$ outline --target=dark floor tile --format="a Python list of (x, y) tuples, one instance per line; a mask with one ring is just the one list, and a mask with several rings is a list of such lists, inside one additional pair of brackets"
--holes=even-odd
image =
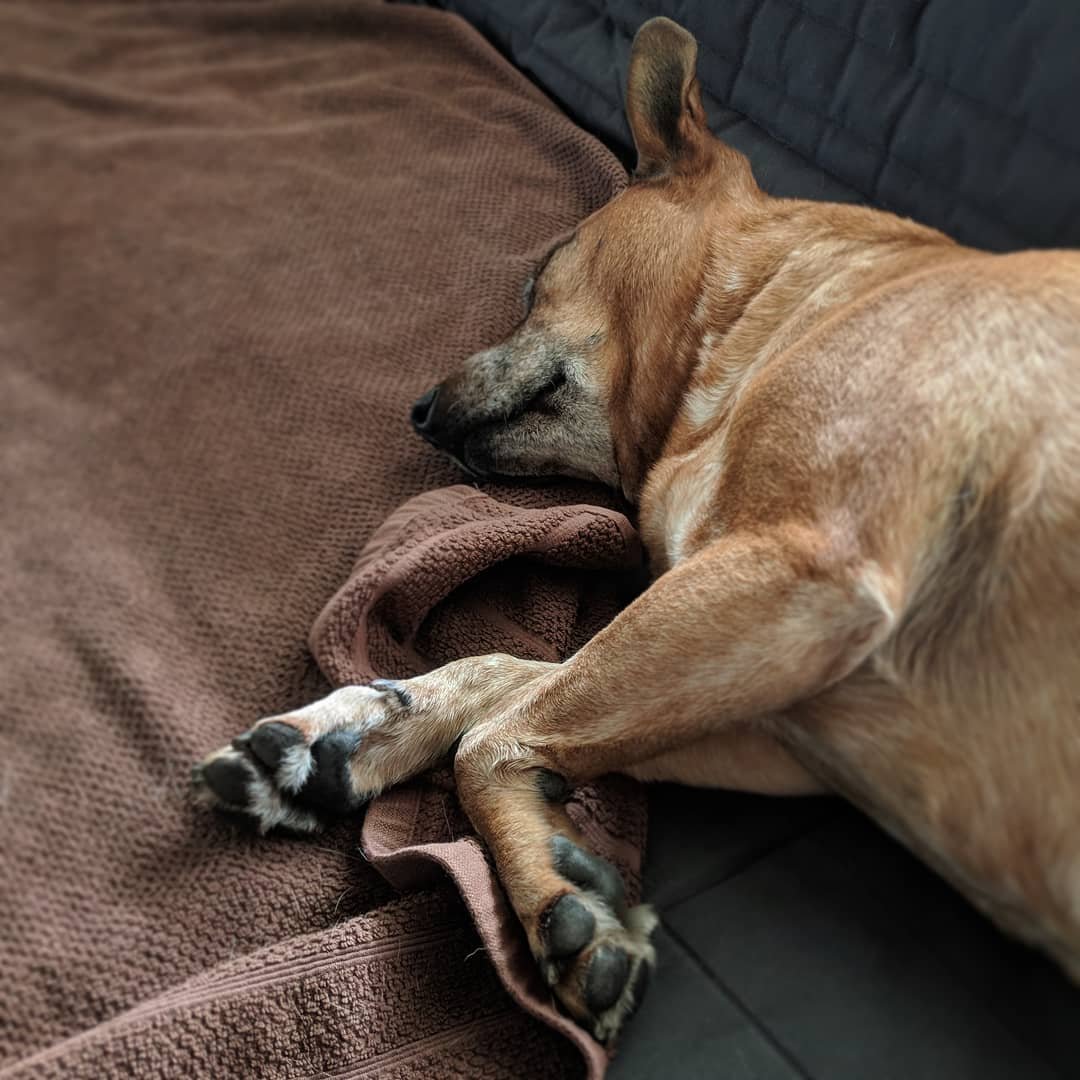
[(829, 820), (844, 809), (837, 800), (822, 798), (780, 799), (662, 784), (650, 788), (650, 821), (644, 884), (645, 897), (661, 910), (725, 879), (777, 847)]
[(659, 1077), (686, 1080), (722, 1077), (726, 1080), (802, 1080), (802, 1076), (717, 987), (661, 926), (654, 937), (659, 959), (644, 1000), (637, 1014), (632, 1018), (620, 1042), (619, 1052), (609, 1072), (610, 1080), (655, 1080)]
[[(670, 928), (744, 1008), (751, 1012), (813, 1077), (825, 1080), (1012, 1080), (1039, 1080), (1077, 1074), (1052, 1065), (1044, 1046), (1027, 1041), (1000, 1011), (1009, 999), (1010, 971), (995, 973), (1003, 983), (996, 994), (978, 993), (964, 977), (964, 951), (952, 956), (921, 931), (920, 908), (956, 900), (920, 866), (862, 819), (844, 810), (834, 822), (817, 827), (752, 862), (720, 884), (669, 908), (664, 916)], [(1072, 1059), (1080, 1062), (1080, 1030)]]

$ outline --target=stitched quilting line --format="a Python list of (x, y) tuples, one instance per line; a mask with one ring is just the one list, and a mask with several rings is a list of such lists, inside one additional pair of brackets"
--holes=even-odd
[[(849, 39), (857, 42), (868, 51), (888, 60), (897, 68), (912, 73), (924, 81), (938, 86), (965, 102), (983, 111), (995, 121), (1003, 121), (1019, 130), (1021, 134), (1039, 139), (1064, 156), (1080, 161), (1080, 149), (1061, 142), (1055, 137), (1004, 110), (1001, 106), (977, 97), (954, 84), (946, 78), (917, 65), (898, 62), (896, 58), (886, 47), (859, 33), (857, 29), (849, 29), (824, 17), (799, 0), (773, 0), (804, 14), (808, 19)], [(933, 0), (926, 0), (916, 13), (917, 19), (921, 21)]]
[[(894, 158), (893, 149), (896, 133), (900, 126), (901, 121), (907, 116), (910, 104), (914, 96), (913, 88), (900, 101), (890, 122), (885, 129), (884, 150), (875, 170), (870, 186), (870, 194), (872, 198), (877, 199), (887, 163)], [(1011, 231), (1013, 227), (1007, 226)]]
[[(621, 103), (613, 103), (599, 88), (587, 82), (556, 55), (537, 45), (534, 40), (532, 44), (533, 50), (542, 56), (579, 88), (597, 99), (612, 113), (617, 115), (621, 110)], [(511, 42), (515, 36), (517, 28), (509, 19), (494, 8), (488, 8), (484, 13), (487, 18), (503, 28)], [(594, 13), (601, 18), (605, 17), (606, 12), (594, 8)], [(545, 94), (549, 92), (545, 87)]]
[[(745, 66), (747, 53), (763, 4), (757, 2), (752, 11), (740, 44), (738, 56), (728, 62), (732, 69), (725, 89), (724, 101), (729, 103), (733, 100), (739, 76)], [(619, 23), (624, 32), (632, 37), (632, 29), (624, 24)], [(699, 47), (704, 44), (707, 51), (711, 51), (705, 43), (699, 43)], [(598, 1), (604, 6), (604, 0)]]
[[(795, 145), (765, 122), (731, 102), (731, 92), (740, 73), (744, 71), (753, 79), (775, 91), (782, 99), (794, 105), (814, 118), (876, 151), (884, 151), (883, 147), (791, 94), (781, 85), (776, 83), (747, 65), (744, 56), (738, 59), (725, 56), (706, 42), (699, 42), (699, 47), (733, 70), (727, 94), (710, 94), (723, 108), (736, 113), (763, 131), (775, 142), (811, 166), (850, 190), (870, 199), (873, 195), (849, 177), (842, 176)], [(916, 167), (885, 150), (884, 158), (904, 168), (917, 179), (965, 204), (986, 220), (1010, 233), (1020, 241), (1026, 240), (1021, 228), (1001, 216), (997, 211), (985, 207), (972, 196), (949, 187), (942, 181), (925, 175)], [(599, 5), (603, 0), (585, 0), (597, 14), (607, 18), (627, 37), (633, 37), (634, 29)], [(593, 86), (587, 88), (611, 109), (615, 108), (604, 94)], [(558, 65), (549, 52), (534, 44), (534, 49)], [(877, 180), (884, 171), (884, 161), (878, 168)], [(744, 52), (749, 39), (744, 39)]]
[[(884, 132), (884, 152), (877, 165), (870, 185), (872, 197), (877, 198), (887, 163), (893, 157), (895, 137), (901, 123), (906, 117), (916, 89), (915, 85), (911, 85), (897, 105), (891, 119)], [(930, 0), (922, 0), (921, 6), (917, 9), (909, 31), (914, 38), (919, 23), (928, 7)], [(863, 6), (860, 12), (860, 21), (866, 10), (869, 0), (863, 0)]]
[[(873, 151), (884, 154), (889, 160), (909, 173), (915, 179), (964, 203), (991, 222), (1013, 234), (1017, 240), (1025, 240), (1024, 230), (997, 210), (988, 208), (976, 197), (948, 186), (945, 182), (929, 175), (896, 154), (888, 154), (884, 146), (822, 112), (813, 104), (789, 92), (787, 88), (742, 60), (723, 54), (708, 42), (700, 41), (699, 48), (726, 65), (739, 65), (737, 74), (743, 74), (772, 91), (788, 103)], [(800, 149), (792, 145), (766, 122), (730, 102), (725, 105), (747, 116), (773, 139), (806, 161), (845, 185), (869, 198), (873, 195), (849, 178), (840, 176)], [(632, 36), (634, 30), (612, 13), (607, 14), (624, 34)], [(603, 0), (585, 0), (595, 8)], [(639, 0), (633, 0), (635, 7), (646, 12)], [(737, 82), (737, 78), (732, 81), (732, 88)]]
[[(730, 103), (730, 93), (722, 95), (710, 93), (710, 97), (728, 112), (736, 115), (740, 122), (747, 123), (765, 132), (774, 142), (850, 191), (868, 198), (871, 197), (848, 178), (842, 177), (828, 167), (807, 156), (804, 152), (789, 143), (786, 138), (771, 130), (765, 125)], [(564, 74), (575, 84), (603, 105), (611, 117), (622, 117), (623, 107), (622, 102), (613, 102), (600, 88), (584, 82), (578, 74), (567, 67), (553, 54), (534, 41), (531, 48)], [(600, 19), (609, 19), (624, 36), (633, 34), (627, 26), (618, 23), (605, 9), (596, 6), (595, 0), (586, 0)], [(502, 27), (512, 40), (515, 28), (511, 22), (489, 8), (485, 14), (494, 23)], [(983, 213), (994, 225), (999, 223), (991, 215)], [(732, 72), (731, 84), (739, 71), (736, 67)], [(726, 127), (736, 126), (732, 123)]]
[[(856, 55), (856, 49), (845, 47), (838, 74), (831, 78), (827, 97), (823, 102), (824, 113), (831, 117), (837, 112), (837, 99), (841, 87), (849, 77), (849, 73)], [(784, 49), (790, 37), (794, 26), (803, 27), (804, 21), (790, 6), (787, 10), (789, 22), (781, 43), (773, 49), (778, 57), (784, 56)], [(854, 22), (857, 29), (864, 17), (870, 0), (859, 0), (858, 13)], [(815, 160), (819, 157), (825, 132), (820, 130), (814, 149)], [(884, 145), (884, 153), (879, 159), (878, 168), (874, 171), (878, 174), (884, 170), (883, 162), (888, 160), (889, 147)]]

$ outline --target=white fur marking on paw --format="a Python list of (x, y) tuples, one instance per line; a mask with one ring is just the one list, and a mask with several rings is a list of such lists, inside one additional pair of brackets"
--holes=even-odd
[(614, 1005), (597, 1017), (593, 1026), (593, 1034), (599, 1041), (606, 1043), (618, 1033), (627, 1017), (635, 1006), (634, 991), (642, 964), (655, 967), (655, 949), (649, 938), (659, 921), (651, 905), (640, 905), (627, 912), (625, 927), (619, 924), (618, 929), (608, 937), (606, 943), (622, 948), (631, 956), (631, 967), (622, 993)]
[(306, 742), (301, 742), (288, 747), (283, 754), (275, 772), (278, 787), (287, 792), (296, 793), (302, 788), (315, 770), (315, 760)]
[(320, 828), (320, 824), (315, 816), (306, 811), (291, 806), (284, 802), (270, 780), (253, 771), (254, 781), (248, 785), (248, 805), (245, 811), (257, 820), (260, 833), (264, 834), (276, 826), (282, 826), (304, 832), (314, 832)]

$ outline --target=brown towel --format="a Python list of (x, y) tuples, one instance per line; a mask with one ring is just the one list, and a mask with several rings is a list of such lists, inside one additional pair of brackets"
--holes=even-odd
[[(514, 1005), (455, 889), (442, 874), (401, 895), (363, 858), (354, 824), (312, 839), (257, 838), (190, 804), (188, 766), (255, 720), (329, 691), (306, 646), (310, 628), (384, 518), (410, 497), (461, 478), (408, 430), (408, 403), (464, 356), (508, 331), (520, 317), (520, 284), (550, 242), (622, 187), (624, 170), (461, 21), (433, 10), (361, 0), (178, 0), (52, 3), (12, 0), (0, 6), (0, 967), (0, 1075), (27, 1077), (578, 1076), (584, 1059), (570, 1041)], [(572, 569), (534, 562), (514, 622), (560, 650), (588, 631), (588, 600), (549, 636), (531, 607), (570, 612)], [(445, 604), (421, 621), (415, 651), (432, 662), (454, 646), (438, 621)], [(602, 499), (581, 484), (527, 493), (533, 507)], [(506, 913), (470, 900), (487, 933)], [(386, 840), (386, 849), (414, 844), (413, 835)]]
[[(620, 512), (593, 506), (523, 507), (500, 501), (472, 488), (457, 486), (421, 495), (400, 508), (373, 536), (349, 580), (319, 617), (311, 636), (312, 651), (334, 685), (416, 674), (461, 656), (500, 650), (539, 660), (563, 660), (617, 612), (640, 567), (640, 547), (634, 529)], [(400, 787), (375, 800), (367, 810), (362, 846), (371, 863), (399, 889), (416, 889), (444, 871), (454, 879), (477, 926), (489, 959), (516, 1002), (572, 1039), (588, 1060), (591, 1075), (602, 1075), (605, 1056), (597, 1044), (555, 1010), (515, 918), (468, 823), (451, 797), (452, 775), (448, 768), (424, 781)], [(638, 899), (645, 826), (644, 804), (639, 786), (616, 777), (577, 791), (566, 809), (597, 852), (620, 866), (631, 903)]]
[(623, 513), (593, 505), (548, 506), (542, 492), (516, 491), (503, 502), (475, 488), (459, 485), (418, 495), (396, 511), (371, 537), (350, 577), (320, 615), (311, 633), (310, 646), (324, 673), (336, 685), (418, 674), (460, 657), (502, 651), (528, 659), (558, 661), (571, 654), (608, 622), (624, 603), (642, 557), (636, 533)]

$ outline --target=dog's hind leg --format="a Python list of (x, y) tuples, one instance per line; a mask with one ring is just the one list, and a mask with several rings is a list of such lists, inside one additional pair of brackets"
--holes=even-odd
[(633, 778), (648, 782), (663, 781), (699, 787), (711, 787), (776, 796), (798, 796), (825, 793), (828, 788), (807, 770), (768, 732), (748, 724), (733, 730), (705, 736), (697, 741), (627, 768), (623, 770)]

